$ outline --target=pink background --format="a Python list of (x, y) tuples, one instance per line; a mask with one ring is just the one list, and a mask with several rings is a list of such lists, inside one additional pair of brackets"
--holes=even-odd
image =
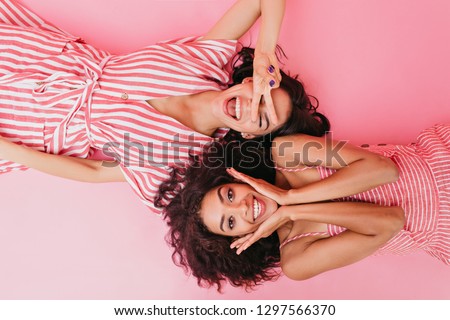
[[(1, 176), (0, 251), (0, 299), (290, 299), (450, 299), (450, 268), (421, 252), (402, 257), (394, 256), (372, 257), (354, 265), (319, 276), (311, 280), (296, 283), (285, 278), (273, 283), (267, 283), (251, 293), (227, 286), (224, 295), (197, 287), (195, 279), (187, 276), (171, 262), (171, 251), (163, 241), (167, 228), (159, 217), (150, 214), (126, 184), (84, 184), (44, 175), (31, 170)], [(349, 140), (354, 143), (406, 143), (412, 141), (421, 130), (437, 122), (450, 122), (450, 18), (450, 2), (446, 0), (327, 0), (289, 0), (280, 42), (289, 58), (285, 68), (302, 76), (309, 92), (320, 99), (321, 109), (332, 121), (335, 137)], [(235, 0), (180, 0), (176, 1), (138, 0), (22, 0), (28, 7), (59, 26), (95, 45), (115, 53), (124, 53), (159, 40), (188, 35), (199, 35), (206, 31)]]

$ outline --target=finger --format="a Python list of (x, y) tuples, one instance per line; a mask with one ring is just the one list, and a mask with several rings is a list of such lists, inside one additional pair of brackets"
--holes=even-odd
[(253, 234), (251, 238), (246, 241), (243, 245), (239, 247), (236, 253), (239, 255), (240, 254), (247, 249), (259, 239), (258, 237), (257, 237)]
[(269, 90), (274, 89), (278, 87), (279, 87), (279, 83), (277, 82), (275, 78), (273, 78), (268, 81), (269, 86)]
[(282, 76), (279, 68), (276, 68), (275, 72), (274, 73), (274, 78), (275, 76), (278, 84), (281, 82), (282, 78)]
[(245, 182), (249, 181), (247, 180), (252, 178), (238, 171), (233, 168), (229, 168), (228, 167), (227, 172), (235, 178), (243, 181)]
[(279, 69), (277, 69), (277, 79), (280, 84), (282, 80), (282, 76), (281, 73)]
[(236, 176), (242, 175), (244, 176), (246, 175), (241, 172), (236, 170), (235, 168), (231, 167), (226, 169), (228, 173)]
[(278, 125), (278, 118), (276, 112), (271, 95), (271, 93), (270, 89), (265, 91), (264, 97), (266, 105), (270, 120), (274, 125)]
[(241, 180), (241, 173), (237, 171), (233, 168), (227, 168), (227, 170), (226, 170), (228, 174), (229, 174), (233, 177), (239, 180)]
[(254, 93), (252, 98), (251, 109), (251, 118), (252, 122), (256, 122), (258, 118), (259, 110), (259, 106), (262, 94), (254, 90)]
[(260, 179), (256, 179), (243, 173), (237, 171), (233, 168), (229, 168), (228, 170), (227, 168), (228, 173), (234, 177), (236, 179), (248, 184), (249, 185), (255, 189), (256, 191), (261, 192), (261, 183)]
[(242, 244), (246, 242), (253, 234), (254, 233), (250, 233), (245, 236), (238, 239), (232, 242), (230, 246), (231, 249), (236, 248), (238, 248), (242, 246)]
[(236, 248), (238, 248), (242, 246), (242, 244), (248, 239), (239, 238), (241, 239), (235, 240), (235, 241), (231, 243), (230, 247), (231, 249)]
[(258, 192), (259, 192), (266, 196), (271, 196), (269, 192), (267, 192), (267, 188), (265, 185), (265, 181), (260, 179), (256, 179), (252, 177), (237, 171), (233, 168), (229, 168), (228, 167), (227, 172), (235, 178), (245, 183), (246, 183)]
[(252, 122), (256, 122), (258, 118), (260, 101), (262, 96), (264, 92), (264, 81), (263, 77), (254, 75), (253, 80), (253, 93), (251, 107), (251, 118)]
[(232, 174), (233, 177), (245, 183), (246, 183), (252, 187), (257, 191), (259, 192), (263, 192), (263, 186), (264, 182), (259, 179), (256, 179), (252, 177), (245, 174), (241, 173), (237, 171), (234, 171), (234, 174)]
[[(278, 88), (281, 80), (281, 75), (279, 69), (273, 65), (270, 65), (267, 70), (270, 76), (268, 81), (269, 85), (273, 88)], [(270, 79), (272, 79), (276, 82), (274, 84), (270, 85)]]
[[(276, 58), (270, 58), (271, 66), (273, 66), (274, 72), (270, 72), (270, 69), (269, 71), (270, 74), (276, 77), (278, 82), (281, 82), (282, 77), (279, 66), (278, 67), (278, 62)], [(270, 66), (268, 67), (270, 68)]]

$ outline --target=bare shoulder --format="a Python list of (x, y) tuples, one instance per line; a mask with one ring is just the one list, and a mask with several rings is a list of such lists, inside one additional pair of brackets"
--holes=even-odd
[(271, 153), (274, 163), (279, 167), (285, 168), (296, 166), (294, 167), (302, 166), (302, 152), (309, 143), (316, 141), (314, 138), (318, 138), (303, 134), (295, 134), (286, 136), (278, 137), (273, 140), (271, 148)]
[(316, 137), (304, 134), (296, 134), (290, 135), (285, 136), (277, 137), (273, 140), (271, 148), (272, 148), (272, 156), (280, 156), (282, 157), (290, 154), (296, 150), (305, 146), (312, 143), (321, 143), (325, 139), (322, 137)]

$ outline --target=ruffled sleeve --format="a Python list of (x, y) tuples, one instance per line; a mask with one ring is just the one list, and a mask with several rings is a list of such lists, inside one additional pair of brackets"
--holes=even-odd
[(30, 43), (39, 42), (43, 46), (42, 50), (53, 51), (57, 53), (61, 52), (66, 42), (79, 40), (79, 38), (74, 36), (50, 23), (22, 5), (14, 0), (2, 0), (0, 3), (0, 22), (2, 29), (2, 35), (0, 36), (5, 42), (14, 43), (15, 40), (6, 37), (3, 33), (8, 32), (10, 37), (16, 36), (20, 36), (23, 38), (27, 38)]
[(236, 53), (237, 40), (202, 40), (198, 37), (188, 37), (184, 38), (160, 42), (156, 46), (167, 54), (167, 58), (172, 60), (175, 65), (180, 67), (190, 75), (194, 69), (198, 76), (223, 83), (228, 83), (230, 75), (226, 72), (225, 67)]

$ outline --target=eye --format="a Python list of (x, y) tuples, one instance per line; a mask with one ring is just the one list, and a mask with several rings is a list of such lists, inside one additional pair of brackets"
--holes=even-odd
[(231, 189), (230, 188), (227, 192), (227, 197), (230, 202), (234, 201), (233, 200), (233, 193)]
[(228, 220), (228, 225), (230, 229), (233, 229), (235, 222), (234, 217), (232, 216), (230, 216)]

